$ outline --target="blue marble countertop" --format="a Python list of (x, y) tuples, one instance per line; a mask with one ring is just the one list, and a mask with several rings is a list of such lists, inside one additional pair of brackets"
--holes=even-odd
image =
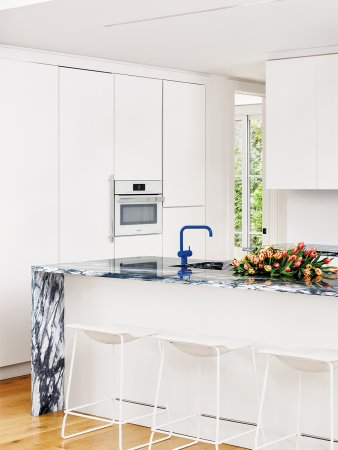
[[(86, 276), (141, 280), (146, 281), (198, 285), (206, 285), (216, 287), (248, 289), (252, 290), (271, 291), (338, 297), (338, 279), (324, 279), (319, 283), (308, 285), (301, 281), (291, 280), (272, 279), (253, 277), (245, 277), (234, 274), (228, 263), (224, 263), (222, 270), (191, 268), (191, 274), (180, 274), (179, 260), (175, 258), (146, 257), (111, 259), (73, 263), (55, 264), (43, 266), (33, 266), (33, 271), (43, 271), (49, 273), (55, 273)], [(222, 267), (222, 263), (214, 262), (218, 267)]]

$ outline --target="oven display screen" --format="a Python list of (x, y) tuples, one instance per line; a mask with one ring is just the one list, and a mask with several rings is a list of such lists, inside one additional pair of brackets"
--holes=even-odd
[(141, 184), (140, 183), (136, 184), (133, 184), (133, 191), (145, 191), (145, 184)]

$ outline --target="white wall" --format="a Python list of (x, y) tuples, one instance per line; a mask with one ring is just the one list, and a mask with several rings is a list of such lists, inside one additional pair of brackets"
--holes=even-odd
[(305, 242), (319, 244), (338, 244), (338, 190), (296, 190), (287, 192), (287, 215), (285, 218), (287, 226), (287, 238), (288, 242), (297, 242), (301, 240)]
[(233, 140), (234, 118), (234, 89), (233, 82), (221, 76), (211, 76), (208, 81), (206, 91), (206, 222), (213, 230), (213, 238), (207, 239), (206, 248), (206, 259), (212, 259), (233, 258), (233, 187)]

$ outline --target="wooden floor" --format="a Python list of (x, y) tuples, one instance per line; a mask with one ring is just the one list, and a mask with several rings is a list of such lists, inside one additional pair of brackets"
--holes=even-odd
[[(67, 440), (62, 440), (60, 436), (60, 428), (63, 416), (63, 412), (52, 413), (38, 417), (31, 417), (30, 412), (30, 378), (29, 376), (0, 381), (0, 450), (23, 449), (50, 449), (89, 450), (118, 449), (117, 442), (117, 427), (112, 427)], [(149, 428), (133, 425), (124, 425), (124, 448), (128, 448), (147, 441), (149, 437)], [(154, 445), (154, 450), (168, 450), (188, 442), (180, 438), (173, 438), (166, 442)], [(72, 417), (71, 432), (79, 431), (86, 428), (89, 420)], [(206, 444), (198, 444), (191, 448), (198, 450), (212, 450), (213, 446)], [(233, 446), (221, 445), (221, 450), (244, 450)]]

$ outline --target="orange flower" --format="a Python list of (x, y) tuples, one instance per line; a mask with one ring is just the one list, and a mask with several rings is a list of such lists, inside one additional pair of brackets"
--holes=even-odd
[(268, 249), (266, 253), (266, 254), (268, 258), (272, 258), (273, 256), (273, 250), (272, 249)]
[(311, 273), (311, 270), (310, 269), (306, 269), (303, 271), (304, 277), (310, 277)]
[(276, 260), (280, 260), (282, 257), (282, 252), (278, 250), (278, 251), (275, 252), (273, 256)]
[(265, 257), (266, 259), (266, 253), (264, 251), (260, 251), (258, 256), (260, 261), (264, 261)]
[(240, 264), (238, 260), (236, 259), (234, 259), (231, 264), (235, 267), (238, 267)]
[(304, 280), (305, 284), (309, 286), (310, 284), (311, 286), (311, 278), (309, 277), (304, 277)]
[(250, 268), (250, 266), (247, 262), (245, 265), (244, 263), (244, 268), (245, 270), (249, 270)]
[(322, 274), (322, 270), (319, 268), (315, 268), (315, 272), (317, 276), (321, 276)]
[(254, 264), (258, 265), (259, 261), (259, 257), (257, 256), (255, 256), (253, 260)]
[(271, 267), (270, 265), (265, 265), (264, 268), (266, 272), (270, 272), (272, 268)]
[(318, 276), (314, 278), (314, 280), (317, 284), (318, 283), (322, 280), (322, 276)]
[(252, 268), (251, 268), (247, 271), (249, 271), (249, 274), (254, 274), (255, 272), (256, 271)]

